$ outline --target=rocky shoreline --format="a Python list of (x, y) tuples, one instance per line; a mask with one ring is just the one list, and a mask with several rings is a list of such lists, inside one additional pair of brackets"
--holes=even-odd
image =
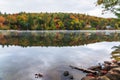
[[(115, 60), (111, 61), (104, 61), (104, 64), (101, 65), (100, 63), (98, 66), (93, 66), (87, 69), (77, 68), (79, 67), (69, 66), (72, 67), (74, 69), (76, 69), (87, 73), (86, 76), (81, 79), (82, 80), (120, 80), (120, 62)], [(73, 78), (69, 80), (75, 80)]]
[[(77, 67), (75, 66), (70, 66), (72, 65), (68, 66), (73, 69), (75, 69), (81, 71), (85, 73), (87, 73), (86, 76), (81, 79), (82, 80), (120, 80), (120, 61), (113, 60), (111, 61), (104, 61), (104, 63), (102, 64), (99, 63), (98, 65), (94, 66), (92, 66), (86, 69)], [(63, 74), (62, 74), (65, 79), (62, 80), (76, 80), (74, 76), (68, 71), (64, 71)], [(42, 74), (38, 73), (40, 74), (35, 74), (35, 78), (43, 78), (43, 74)]]

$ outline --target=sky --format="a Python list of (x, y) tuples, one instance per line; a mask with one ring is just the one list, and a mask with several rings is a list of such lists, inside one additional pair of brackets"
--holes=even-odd
[(60, 12), (75, 13), (87, 14), (90, 15), (95, 16), (108, 18), (109, 17), (115, 17), (115, 15), (109, 12), (103, 15), (101, 14), (103, 9), (102, 10), (101, 6), (96, 6), (96, 1), (98, 0), (0, 0), (0, 10), (3, 14), (4, 12), (9, 13), (16, 13), (25, 11), (26, 12), (39, 12), (37, 13), (42, 12)]

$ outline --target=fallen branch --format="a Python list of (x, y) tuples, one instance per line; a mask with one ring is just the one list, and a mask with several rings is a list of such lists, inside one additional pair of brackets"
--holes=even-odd
[(86, 73), (91, 73), (97, 75), (99, 73), (96, 71), (87, 69), (81, 68), (80, 68), (73, 66), (70, 65), (70, 66), (72, 69), (76, 69), (82, 71)]

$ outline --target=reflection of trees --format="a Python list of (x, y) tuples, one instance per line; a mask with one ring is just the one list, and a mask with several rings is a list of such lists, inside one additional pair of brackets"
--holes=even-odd
[(6, 31), (6, 34), (2, 33), (0, 33), (0, 44), (3, 45), (15, 45), (24, 47), (31, 46), (75, 46), (87, 44), (92, 43), (104, 41), (119, 41), (120, 39), (120, 33), (111, 33), (107, 34), (109, 33), (106, 34), (105, 32), (98, 32), (94, 33), (86, 32), (9, 32), (9, 33), (8, 35)]
[(115, 47), (112, 47), (116, 49), (111, 53), (112, 57), (113, 58), (118, 61), (120, 61), (120, 45), (118, 46), (113, 46)]

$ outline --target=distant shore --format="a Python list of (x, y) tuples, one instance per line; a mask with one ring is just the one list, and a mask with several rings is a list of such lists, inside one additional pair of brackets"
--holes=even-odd
[(30, 13), (20, 12), (22, 13), (10, 14), (0, 14), (0, 29), (3, 30), (119, 30), (120, 28), (119, 29), (120, 24), (120, 20), (115, 18), (104, 18), (93, 16), (88, 15), (84, 14), (70, 13)]
[(114, 32), (112, 33), (116, 32), (119, 33), (120, 31), (120, 30), (0, 30), (0, 32), (93, 32), (91, 33), (98, 32), (112, 32), (110, 33)]

